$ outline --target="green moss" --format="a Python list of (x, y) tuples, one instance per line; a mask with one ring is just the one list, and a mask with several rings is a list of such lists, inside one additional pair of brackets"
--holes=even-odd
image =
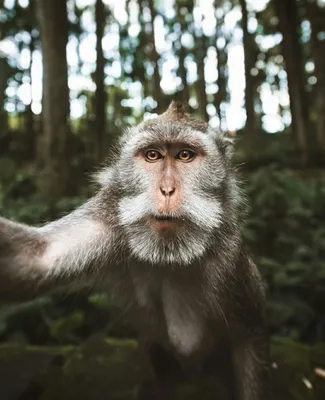
[[(4, 344), (0, 346), (0, 361), (6, 368), (6, 382), (1, 381), (1, 386), (14, 393), (17, 399), (23, 394), (29, 393), (30, 398), (37, 400), (122, 400), (132, 399), (136, 388), (141, 378), (140, 366), (141, 362), (138, 352), (138, 342), (131, 340), (93, 337), (85, 342), (80, 346), (63, 346), (53, 347), (21, 346)], [(325, 344), (310, 346), (284, 339), (277, 338), (272, 341), (272, 355), (276, 366), (274, 370), (275, 382), (275, 389), (278, 393), (277, 400), (323, 400), (325, 396), (325, 379), (318, 377), (314, 371), (316, 367), (325, 368)], [(214, 399), (217, 392), (220, 400), (226, 398), (223, 391), (222, 384), (216, 377), (212, 376), (193, 382), (181, 385), (178, 389), (176, 399), (194, 400), (198, 399), (207, 400)]]
[(9, 359), (29, 353), (29, 354), (34, 353), (38, 354), (41, 353), (45, 353), (50, 354), (54, 356), (67, 356), (76, 350), (77, 347), (73, 346), (58, 346), (53, 347), (49, 346), (30, 346), (32, 345), (24, 346), (22, 345), (10, 344), (5, 343), (0, 345), (0, 360), (3, 361)]

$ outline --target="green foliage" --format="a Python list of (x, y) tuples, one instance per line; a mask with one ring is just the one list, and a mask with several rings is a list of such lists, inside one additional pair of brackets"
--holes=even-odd
[(59, 343), (68, 339), (73, 341), (75, 340), (74, 331), (81, 326), (84, 322), (84, 313), (81, 311), (76, 311), (66, 317), (60, 318), (51, 322), (50, 329), (50, 334), (53, 338), (58, 340)]
[(246, 225), (245, 236), (251, 247), (256, 260), (266, 279), (269, 291), (271, 324), (274, 332), (292, 336), (296, 338), (314, 340), (321, 337), (315, 333), (323, 331), (322, 315), (324, 311), (325, 261), (325, 179), (321, 172), (312, 171), (308, 174), (297, 171), (283, 170), (273, 166), (259, 170), (249, 176), (248, 194), (251, 202), (251, 212)]
[[(12, 324), (14, 319), (22, 320), (27, 316), (44, 309), (45, 306), (52, 303), (52, 299), (48, 297), (42, 297), (31, 301), (22, 303), (14, 304), (5, 304), (0, 307), (0, 335), (4, 334), (7, 328)], [(25, 337), (22, 341), (26, 342)]]
[(58, 217), (70, 211), (78, 206), (85, 201), (85, 196), (70, 197), (62, 198), (54, 205), (48, 205), (38, 199), (36, 190), (35, 179), (35, 171), (33, 168), (27, 169), (22, 169), (12, 160), (8, 158), (0, 158), (0, 214), (8, 218), (31, 224), (40, 223), (53, 218)]

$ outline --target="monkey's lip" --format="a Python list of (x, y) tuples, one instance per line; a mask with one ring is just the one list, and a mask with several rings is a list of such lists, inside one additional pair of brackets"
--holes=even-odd
[(174, 216), (168, 215), (153, 215), (151, 219), (152, 220), (152, 224), (160, 231), (169, 231), (179, 225), (180, 218)]
[(174, 216), (168, 215), (154, 215), (153, 218), (158, 221), (176, 221), (180, 219)]
[(156, 216), (152, 218), (151, 226), (152, 224), (153, 228), (161, 234), (169, 234), (174, 231), (179, 225), (179, 223), (176, 223), (177, 219), (172, 217), (168, 217), (164, 216), (164, 217), (159, 216), (158, 219)]

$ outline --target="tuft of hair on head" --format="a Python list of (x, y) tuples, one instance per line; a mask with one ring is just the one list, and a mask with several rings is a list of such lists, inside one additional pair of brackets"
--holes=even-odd
[(206, 132), (209, 126), (207, 122), (203, 120), (189, 115), (188, 112), (188, 106), (182, 102), (173, 100), (165, 112), (161, 114), (157, 117), (159, 120), (166, 121), (173, 123), (178, 123), (186, 125), (190, 127), (201, 131)]
[(179, 101), (172, 101), (167, 109), (160, 117), (178, 121), (180, 120), (187, 119), (188, 117), (187, 113), (188, 107), (183, 103)]

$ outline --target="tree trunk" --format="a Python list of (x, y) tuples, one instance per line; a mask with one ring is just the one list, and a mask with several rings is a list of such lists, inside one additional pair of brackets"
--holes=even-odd
[(96, 30), (96, 34), (97, 42), (96, 47), (97, 57), (95, 77), (96, 88), (95, 107), (95, 127), (97, 139), (96, 142), (97, 156), (96, 154), (97, 161), (101, 162), (104, 155), (105, 145), (106, 121), (106, 107), (107, 101), (104, 82), (105, 76), (104, 74), (105, 62), (102, 43), (104, 33), (106, 17), (106, 11), (102, 0), (96, 0), (95, 10)]
[(184, 16), (181, 12), (181, 6), (177, 0), (176, 5), (177, 19), (180, 24), (181, 28), (177, 42), (177, 48), (175, 52), (178, 53), (178, 74), (180, 78), (181, 82), (181, 89), (178, 95), (179, 99), (185, 104), (188, 105), (190, 97), (189, 88), (187, 80), (187, 70), (185, 65), (186, 51), (182, 44), (181, 39), (183, 34), (186, 29), (186, 24)]
[(43, 130), (41, 142), (38, 151), (38, 163), (41, 170), (39, 181), (39, 195), (45, 200), (53, 202), (60, 197), (69, 193), (69, 162), (68, 158), (69, 118), (69, 98), (66, 49), (68, 38), (68, 28), (66, 0), (37, 0), (36, 4), (38, 20), (40, 31), (43, 59)]
[(224, 38), (226, 41), (225, 45), (221, 50), (217, 44), (218, 38), (223, 37), (222, 31), (222, 26), (224, 23), (224, 17), (219, 17), (217, 11), (219, 7), (219, 0), (214, 0), (214, 5), (216, 25), (216, 30), (214, 40), (217, 58), (217, 68), (218, 74), (217, 81), (218, 91), (214, 97), (214, 103), (219, 121), (219, 128), (223, 129), (226, 124), (226, 118), (222, 109), (222, 103), (226, 101), (227, 97), (227, 79), (228, 81), (227, 70), (228, 57), (227, 50), (227, 39), (225, 36)]
[(5, 103), (5, 93), (7, 86), (7, 82), (9, 75), (9, 66), (6, 59), (0, 56), (0, 139), (5, 136), (8, 132), (8, 120), (7, 113), (4, 107)]
[(34, 160), (36, 156), (37, 138), (37, 132), (35, 128), (34, 114), (32, 110), (32, 99), (33, 87), (32, 74), (33, 60), (33, 56), (35, 49), (35, 39), (32, 33), (32, 30), (29, 31), (30, 39), (29, 49), (30, 53), (30, 61), (29, 66), (27, 72), (29, 77), (30, 83), (30, 102), (27, 107), (25, 115), (25, 122), (24, 124), (25, 128), (26, 136), (25, 140), (27, 145), (26, 152), (30, 158)]
[(151, 14), (151, 18), (147, 35), (148, 43), (148, 55), (151, 62), (153, 66), (153, 75), (152, 86), (151, 90), (153, 97), (157, 104), (156, 111), (158, 114), (164, 110), (164, 101), (162, 92), (160, 84), (161, 80), (159, 69), (159, 55), (156, 48), (155, 41), (155, 37), (154, 22), (156, 18), (157, 14), (155, 9), (153, 0), (148, 0), (148, 6)]
[(304, 79), (303, 58), (299, 40), (299, 20), (296, 0), (274, 0), (275, 7), (279, 20), (279, 25), (283, 38), (282, 43), (282, 47), (288, 79), (288, 84), (290, 100), (290, 104), (292, 117), (292, 127), (296, 142), (297, 148), (301, 156), (301, 160), (303, 164), (307, 163), (309, 159), (307, 127), (308, 117), (308, 108), (305, 100), (306, 98), (304, 88)]
[(147, 51), (148, 39), (146, 31), (146, 23), (144, 19), (144, 9), (146, 6), (145, 0), (138, 0), (139, 11), (138, 16), (138, 22), (140, 27), (140, 31), (138, 36), (139, 42), (136, 48), (133, 53), (134, 59), (133, 68), (133, 72), (136, 72), (136, 78), (142, 85), (142, 98), (145, 99), (150, 96), (153, 96), (152, 92), (151, 81), (149, 81), (146, 67), (144, 66), (146, 59), (147, 55)]
[(218, 79), (217, 77), (218, 92), (215, 94), (214, 99), (214, 103), (216, 110), (217, 115), (219, 119), (219, 126), (221, 129), (223, 122), (222, 102), (225, 101), (226, 97), (226, 89), (224, 84), (226, 80), (226, 78), (224, 75), (224, 67), (222, 64), (222, 57), (220, 49), (219, 50), (216, 44), (217, 63)]
[(187, 70), (185, 64), (186, 51), (183, 45), (180, 43), (179, 55), (178, 60), (178, 68), (179, 74), (182, 84), (182, 89), (180, 95), (181, 100), (184, 104), (188, 105), (190, 97), (189, 88), (187, 80)]
[(243, 41), (244, 56), (245, 76), (245, 97), (246, 119), (246, 132), (250, 134), (256, 132), (256, 119), (254, 107), (254, 86), (250, 72), (255, 64), (254, 51), (254, 40), (248, 31), (248, 14), (246, 0), (240, 0), (240, 2), (242, 13), (242, 19)]
[(314, 59), (315, 67), (315, 75), (317, 79), (317, 82), (315, 86), (314, 97), (315, 123), (316, 121), (315, 127), (317, 146), (321, 155), (325, 155), (325, 59), (324, 55), (325, 51), (325, 41), (320, 39), (319, 35), (324, 31), (325, 21), (325, 10), (319, 7), (316, 0), (306, 0), (307, 14), (311, 24), (312, 31), (312, 35), (311, 39), (312, 43), (312, 55)]
[(205, 71), (204, 72), (205, 64), (205, 59), (207, 51), (207, 47), (206, 38), (202, 32), (201, 35), (196, 38), (197, 47), (196, 50), (196, 59), (198, 75), (198, 79), (196, 84), (197, 92), (197, 100), (199, 107), (200, 114), (207, 122), (209, 118), (207, 111), (207, 103), (208, 105), (206, 92)]
[[(8, 132), (8, 116), (6, 111), (4, 107), (6, 97), (5, 92), (7, 88), (7, 82), (10, 75), (10, 68), (8, 64), (7, 60), (0, 52), (0, 139), (6, 136)], [(5, 30), (0, 29), (0, 42), (5, 38)], [(0, 0), (0, 15), (4, 10), (4, 0)]]
[(35, 38), (31, 37), (30, 48), (29, 46), (30, 52), (30, 58), (31, 56), (30, 64), (28, 70), (29, 77), (30, 81), (30, 91), (31, 99), (30, 103), (27, 107), (26, 120), (26, 128), (30, 137), (35, 137), (34, 134), (34, 115), (32, 109), (32, 83), (33, 85), (32, 78), (32, 59), (34, 51), (35, 46), (34, 45), (34, 39)]

